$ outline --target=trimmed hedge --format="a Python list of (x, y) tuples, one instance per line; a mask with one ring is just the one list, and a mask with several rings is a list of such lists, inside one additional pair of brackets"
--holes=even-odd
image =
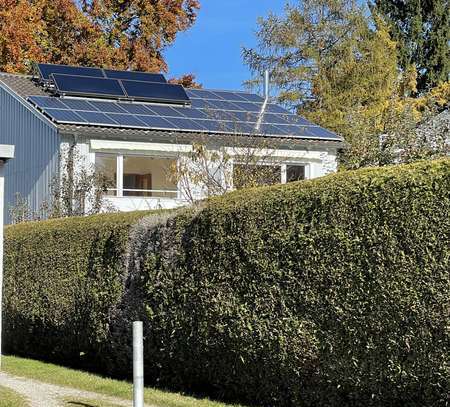
[[(107, 234), (110, 245), (85, 243), (94, 250), (77, 250), (68, 276), (61, 272), (53, 273), (51, 261), (61, 253), (42, 238), (40, 230), (53, 226), (22, 226), (22, 240), (12, 239), (17, 233), (14, 226), (7, 231), (6, 274), (6, 321), (19, 320), (18, 329), (8, 321), (9, 343), (19, 334), (24, 345), (14, 348), (32, 352), (26, 327), (35, 328), (33, 342), (43, 356), (52, 346), (74, 356), (70, 346), (87, 350), (109, 374), (130, 374), (130, 320), (143, 318), (146, 331), (145, 349), (147, 382), (179, 389), (204, 392), (216, 397), (267, 406), (446, 406), (450, 389), (449, 355), (450, 263), (450, 159), (400, 166), (341, 173), (312, 181), (241, 191), (210, 200), (201, 208), (154, 215), (137, 220), (133, 228), (108, 224), (99, 235)], [(72, 234), (61, 226), (61, 234), (53, 237), (53, 244), (71, 248), (70, 241), (84, 235), (81, 227)], [(21, 282), (16, 276), (25, 276), (25, 299), (11, 290)], [(45, 284), (51, 276), (65, 276), (69, 283)], [(118, 265), (127, 239), (127, 248), (120, 272)], [(79, 291), (83, 300), (78, 308), (73, 299)], [(78, 340), (65, 336), (74, 332), (70, 327), (77, 327)], [(87, 260), (91, 251), (97, 253), (93, 262)], [(39, 341), (52, 344), (40, 347)], [(84, 313), (93, 304), (91, 314)]]
[(6, 352), (84, 367), (95, 366), (109, 337), (110, 310), (123, 295), (123, 258), (126, 247), (130, 226), (147, 213), (113, 214), (26, 223), (5, 227), (5, 258), (4, 337)]

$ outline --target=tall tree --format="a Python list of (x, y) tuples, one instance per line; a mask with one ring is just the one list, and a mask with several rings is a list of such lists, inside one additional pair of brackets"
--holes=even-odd
[(391, 26), (391, 35), (398, 44), (399, 60), (401, 66), (405, 71), (411, 65), (415, 67), (418, 73), (418, 90), (422, 91), (430, 88), (442, 81), (448, 81), (450, 74), (450, 6), (448, 0), (409, 0), (405, 1), (391, 0), (375, 0), (372, 5), (372, 9), (383, 16)]
[(147, 71), (163, 71), (167, 69), (162, 53), (165, 47), (173, 43), (178, 32), (185, 30), (193, 24), (200, 6), (198, 0), (85, 0), (80, 3), (74, 0), (0, 0), (0, 70), (11, 72), (30, 72), (32, 61), (58, 63), (93, 65), (123, 69), (128, 68)]

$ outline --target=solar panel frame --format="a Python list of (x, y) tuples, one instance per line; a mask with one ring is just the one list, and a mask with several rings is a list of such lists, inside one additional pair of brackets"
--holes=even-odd
[(94, 111), (98, 110), (94, 107), (92, 105), (89, 101), (85, 100), (79, 99), (61, 98), (61, 102), (65, 105), (67, 109), (74, 110)]
[(181, 85), (162, 83), (125, 80), (120, 80), (120, 82), (129, 99), (147, 101), (161, 102), (179, 104), (188, 104), (190, 100), (184, 89)]
[(35, 65), (42, 80), (47, 81), (52, 80), (51, 75), (55, 73), (56, 74), (68, 74), (78, 76), (85, 76), (99, 78), (103, 78), (105, 77), (102, 69), (94, 67), (80, 67), (67, 65), (63, 65), (49, 64), (40, 63)]
[(151, 128), (160, 129), (173, 130), (177, 130), (177, 128), (167, 119), (163, 118), (159, 116), (141, 115), (136, 115), (137, 118), (142, 121), (148, 126)]
[(46, 108), (64, 109), (66, 108), (59, 98), (53, 98), (45, 96), (29, 96), (27, 99), (33, 104), (41, 109)]
[(108, 113), (105, 115), (111, 119), (120, 125), (120, 126), (138, 128), (145, 128), (147, 127), (145, 123), (139, 119), (136, 115), (119, 113)]
[(126, 95), (119, 81), (114, 79), (88, 77), (84, 76), (77, 76), (57, 74), (52, 74), (57, 93), (64, 95), (93, 96), (100, 98), (126, 98)]
[(130, 103), (118, 102), (118, 103), (122, 109), (126, 110), (129, 114), (140, 115), (149, 115), (150, 111), (146, 108), (146, 105), (135, 103)]
[(169, 121), (177, 127), (178, 130), (182, 130), (203, 131), (208, 130), (197, 121), (193, 120), (183, 117), (170, 117), (172, 118), (168, 118)]
[(163, 75), (159, 73), (155, 73), (135, 71), (122, 71), (106, 69), (102, 69), (106, 78), (113, 79), (121, 79), (148, 82), (167, 83), (167, 79)]
[(44, 109), (43, 112), (52, 119), (58, 123), (74, 123), (87, 124), (87, 121), (80, 116), (73, 110), (61, 109), (54, 109), (48, 108), (50, 109)]
[(232, 102), (235, 101), (246, 101), (248, 100), (239, 95), (241, 94), (239, 92), (223, 91), (219, 91), (215, 90), (211, 92), (214, 93), (217, 97), (219, 99), (220, 99)]
[(110, 117), (105, 113), (93, 111), (74, 111), (83, 118), (88, 124), (97, 125), (117, 125), (119, 124)]
[(116, 113), (129, 114), (126, 110), (122, 108), (120, 104), (115, 102), (99, 101), (94, 100), (90, 101), (90, 103), (95, 109), (103, 113)]

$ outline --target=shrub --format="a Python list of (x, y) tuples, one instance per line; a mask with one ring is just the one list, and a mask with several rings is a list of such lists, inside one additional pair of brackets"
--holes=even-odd
[(39, 222), (31, 222), (5, 227), (5, 261), (4, 337), (6, 350), (15, 354), (78, 365), (94, 365), (102, 351), (109, 334), (110, 310), (122, 295), (123, 285), (122, 262), (130, 226), (146, 213), (136, 213), (100, 215)]
[[(130, 321), (143, 318), (145, 325), (146, 383), (206, 393), (213, 396), (265, 406), (445, 406), (448, 400), (450, 378), (448, 359), (450, 344), (448, 327), (450, 303), (449, 254), (450, 208), (450, 159), (403, 166), (345, 172), (320, 179), (273, 187), (252, 189), (209, 200), (201, 207), (122, 221), (117, 226), (113, 220), (98, 229), (97, 218), (79, 220), (90, 230), (86, 243), (80, 242), (82, 226), (69, 233), (62, 220), (54, 233), (52, 223), (24, 232), (8, 229), (6, 261), (7, 277), (6, 294), (9, 342), (18, 335), (28, 353), (37, 348), (42, 355), (58, 347), (70, 357), (86, 348), (107, 372), (123, 376), (131, 371)], [(54, 263), (62, 263), (60, 245), (64, 259), (71, 264), (66, 273), (51, 271)], [(28, 290), (15, 293), (20, 281), (21, 275)], [(66, 278), (56, 284), (50, 277)], [(81, 307), (74, 305), (79, 293)]]

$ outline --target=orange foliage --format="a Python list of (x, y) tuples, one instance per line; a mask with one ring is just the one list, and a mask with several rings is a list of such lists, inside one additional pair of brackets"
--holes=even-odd
[(81, 65), (93, 65), (97, 66), (148, 71), (163, 71), (168, 70), (162, 54), (163, 49), (173, 43), (178, 32), (188, 29), (195, 21), (196, 13), (200, 6), (198, 0), (83, 0), (79, 8), (74, 0), (0, 0), (0, 70), (11, 72), (30, 72), (32, 61)]
[(168, 81), (170, 83), (175, 84), (179, 84), (186, 88), (202, 89), (202, 84), (196, 82), (196, 80), (195, 75), (191, 74), (186, 74), (179, 78), (173, 78)]

